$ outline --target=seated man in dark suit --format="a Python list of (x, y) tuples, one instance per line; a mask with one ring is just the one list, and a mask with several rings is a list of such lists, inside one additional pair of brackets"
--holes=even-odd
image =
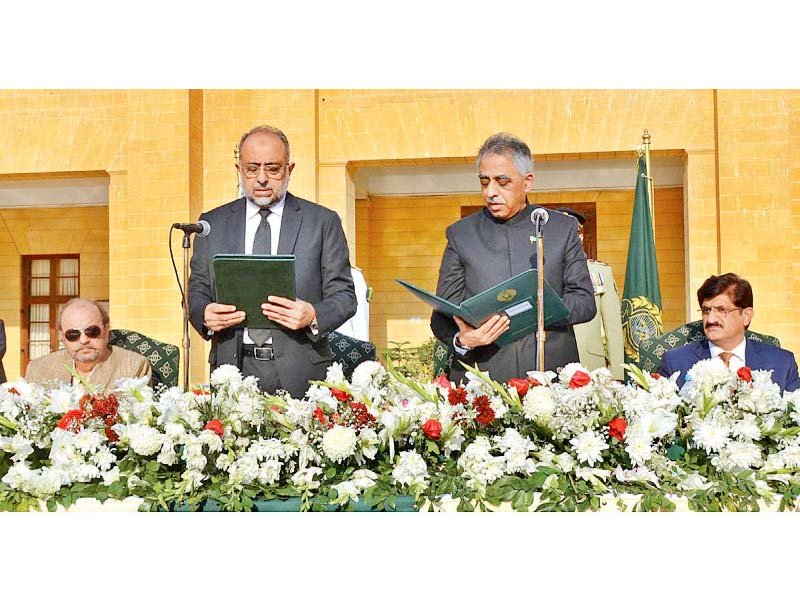
[(697, 295), (707, 339), (691, 343), (667, 352), (664, 356), (658, 370), (661, 375), (668, 376), (680, 370), (677, 382), (679, 387), (683, 386), (686, 374), (693, 365), (700, 360), (718, 357), (734, 372), (745, 365), (754, 370), (772, 370), (772, 381), (779, 385), (782, 391), (792, 391), (800, 388), (800, 379), (794, 355), (790, 352), (762, 342), (745, 339), (745, 332), (753, 317), (753, 293), (749, 282), (732, 273), (709, 277), (698, 290)]

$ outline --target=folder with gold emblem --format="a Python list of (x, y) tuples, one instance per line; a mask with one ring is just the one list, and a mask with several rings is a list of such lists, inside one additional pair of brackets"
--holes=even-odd
[(267, 328), (281, 328), (282, 326), (265, 317), (261, 311), (261, 304), (267, 301), (268, 295), (279, 296), (293, 300), (296, 296), (295, 275), (295, 255), (235, 255), (217, 254), (213, 259), (216, 301), (223, 304), (233, 305), (246, 313), (245, 321), (236, 327)]
[[(495, 314), (504, 314), (510, 318), (509, 330), (497, 339), (495, 343), (503, 346), (535, 331), (537, 326), (537, 269), (530, 269), (488, 289), (456, 305), (400, 279), (395, 280), (418, 298), (429, 305), (435, 310), (450, 317), (458, 316), (474, 327), (478, 327)], [(569, 310), (549, 284), (545, 281), (544, 299), (545, 309), (545, 327), (565, 321), (569, 318)]]

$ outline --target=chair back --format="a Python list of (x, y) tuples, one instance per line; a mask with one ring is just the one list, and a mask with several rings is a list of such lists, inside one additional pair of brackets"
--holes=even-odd
[[(641, 341), (639, 347), (640, 356), (637, 364), (643, 371), (654, 372), (658, 369), (664, 354), (668, 351), (686, 344), (706, 339), (702, 320), (686, 323), (673, 330), (656, 337), (646, 339)], [(780, 343), (777, 337), (746, 330), (745, 339), (759, 341), (780, 347)]]
[(342, 365), (344, 374), (348, 378), (352, 377), (352, 373), (359, 364), (366, 361), (375, 361), (377, 356), (376, 347), (370, 342), (357, 339), (340, 333), (336, 331), (333, 331), (328, 334), (328, 341), (333, 357), (333, 362), (338, 362)]
[(179, 350), (177, 346), (159, 341), (134, 331), (123, 329), (111, 329), (109, 338), (110, 344), (132, 351), (144, 356), (149, 360), (152, 370), (152, 387), (156, 390), (162, 387), (178, 386)]

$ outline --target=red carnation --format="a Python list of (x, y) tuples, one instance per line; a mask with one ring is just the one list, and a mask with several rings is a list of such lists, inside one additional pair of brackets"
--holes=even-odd
[(651, 373), (652, 378), (656, 379), (660, 379), (662, 377), (659, 373), (655, 372), (653, 373)]
[(466, 402), (467, 391), (462, 387), (455, 388), (451, 387), (448, 391), (448, 400), (451, 405), (456, 405), (461, 404), (466, 405), (467, 401)]
[(375, 417), (371, 414), (369, 412), (365, 404), (358, 402), (348, 402), (349, 406), (358, 424), (362, 426), (375, 421)]
[(476, 421), (483, 425), (489, 425), (495, 418), (495, 412), (491, 407), (489, 399), (485, 394), (476, 398), (473, 402), (473, 406), (477, 412)]
[(423, 424), (422, 429), (424, 433), (429, 439), (436, 440), (440, 439), (442, 430), (442, 425), (438, 420), (434, 419), (429, 419)]
[(330, 388), (332, 395), (340, 401), (346, 401), (351, 399), (353, 397), (348, 392), (335, 388)]
[(116, 417), (118, 409), (118, 402), (115, 396), (112, 394), (106, 397), (97, 397), (92, 400), (92, 417)]
[(210, 430), (217, 434), (219, 437), (223, 437), (224, 429), (223, 425), (221, 421), (217, 419), (212, 419), (206, 423), (202, 430)]
[(80, 409), (74, 409), (65, 413), (61, 419), (57, 422), (57, 427), (66, 430), (73, 430), (77, 429), (81, 426), (83, 418), (83, 411)]
[(737, 370), (737, 374), (738, 378), (748, 383), (752, 382), (752, 372), (750, 368), (745, 365)]
[(527, 379), (523, 378), (510, 378), (507, 383), (510, 387), (514, 387), (517, 391), (519, 397), (522, 398), (527, 392), (529, 388), (529, 383)]
[(108, 424), (105, 428), (105, 434), (109, 442), (115, 442), (119, 439), (117, 434), (111, 428)]
[(624, 418), (616, 417), (608, 422), (609, 431), (609, 435), (617, 439), (622, 442), (628, 425)]
[(573, 375), (569, 383), (569, 389), (575, 389), (584, 386), (591, 382), (591, 378), (588, 373), (578, 370)]
[(323, 411), (321, 407), (317, 406), (313, 412), (313, 417), (319, 421), (320, 423), (324, 425), (326, 423), (326, 419)]

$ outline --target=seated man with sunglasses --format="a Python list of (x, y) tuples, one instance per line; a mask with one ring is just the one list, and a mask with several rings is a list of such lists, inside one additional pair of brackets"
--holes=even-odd
[(146, 357), (119, 347), (109, 345), (109, 317), (105, 310), (97, 303), (75, 297), (64, 304), (57, 318), (56, 326), (64, 348), (29, 362), (24, 379), (30, 382), (43, 384), (51, 382), (78, 383), (79, 379), (73, 376), (73, 371), (89, 384), (92, 392), (107, 393), (113, 390), (118, 380), (124, 378), (151, 376), (151, 365)]
[(753, 316), (753, 293), (749, 282), (733, 273), (727, 273), (719, 276), (711, 276), (702, 284), (697, 293), (706, 338), (669, 351), (664, 354), (658, 372), (666, 377), (680, 370), (677, 382), (679, 388), (683, 386), (686, 374), (696, 362), (704, 359), (719, 358), (732, 372), (736, 372), (745, 365), (753, 370), (772, 370), (772, 381), (780, 386), (781, 391), (794, 391), (800, 387), (797, 364), (793, 353), (769, 344), (744, 338)]

